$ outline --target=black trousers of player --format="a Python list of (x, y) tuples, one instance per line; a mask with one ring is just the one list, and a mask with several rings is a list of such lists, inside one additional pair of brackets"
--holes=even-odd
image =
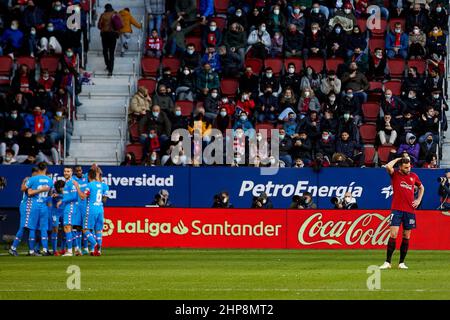
[(101, 35), (102, 45), (103, 49), (103, 53), (105, 64), (107, 68), (108, 72), (112, 73), (114, 68), (114, 54), (116, 46), (117, 38), (117, 33), (113, 32), (102, 32)]

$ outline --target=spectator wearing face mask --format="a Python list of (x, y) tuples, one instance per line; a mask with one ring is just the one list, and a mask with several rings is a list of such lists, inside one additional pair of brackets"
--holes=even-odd
[(322, 130), (326, 130), (331, 133), (330, 134), (334, 136), (337, 134), (338, 128), (338, 121), (335, 117), (334, 113), (329, 109), (328, 109), (324, 111), (324, 114), (320, 121), (320, 127)]
[(409, 58), (412, 59), (421, 59), (425, 56), (426, 52), (425, 46), (426, 44), (426, 36), (424, 32), (420, 29), (420, 27), (416, 25), (410, 33), (408, 38), (409, 42)]
[(52, 96), (54, 87), (55, 81), (54, 77), (51, 77), (49, 73), (48, 69), (43, 69), (42, 71), (41, 69), (41, 74), (39, 79), (38, 81), (38, 85), (41, 85), (45, 90), (46, 94), (50, 97)]
[(223, 136), (225, 136), (226, 132), (226, 130), (230, 128), (231, 122), (231, 118), (228, 114), (226, 108), (222, 107), (222, 109), (221, 107), (217, 116), (214, 120), (213, 127), (216, 129), (220, 130)]
[(237, 53), (232, 50), (233, 49), (228, 50), (224, 45), (219, 48), (218, 54), (220, 62), (221, 68), (221, 73), (222, 77), (234, 77), (240, 73), (242, 69), (243, 65), (243, 60), (241, 60), (241, 56)]
[(279, 57), (283, 56), (282, 55), (283, 50), (285, 41), (285, 39), (282, 33), (280, 32), (275, 32), (271, 42), (270, 54), (272, 58)]
[(67, 16), (66, 11), (67, 7), (62, 5), (61, 1), (58, 0), (53, 3), (53, 6), (48, 15), (49, 19), (48, 21), (52, 23), (55, 28), (55, 30), (63, 32), (67, 29)]
[(414, 26), (418, 26), (421, 30), (425, 30), (428, 26), (428, 12), (422, 9), (420, 3), (414, 2), (412, 10), (410, 10), (408, 15), (406, 17), (406, 23), (405, 27), (407, 32), (409, 32), (413, 31)]
[(400, 145), (397, 151), (397, 155), (402, 155), (402, 153), (406, 152), (410, 158), (414, 166), (417, 166), (419, 157), (420, 147), (419, 143), (416, 142), (416, 137), (415, 135), (411, 133), (407, 133), (406, 136), (406, 141)]
[(322, 104), (322, 112), (324, 112), (328, 111), (332, 113), (335, 118), (339, 117), (341, 108), (340, 101), (337, 100), (339, 96), (333, 93), (331, 93), (323, 100), (325, 100)]
[(389, 77), (389, 74), (387, 66), (387, 62), (386, 57), (383, 52), (383, 49), (379, 48), (375, 48), (374, 53), (369, 56), (368, 67), (368, 79), (378, 81), (386, 79)]
[(160, 141), (160, 144), (163, 145), (168, 141), (171, 133), (171, 124), (169, 119), (165, 112), (161, 111), (160, 106), (156, 104), (152, 106), (151, 112), (147, 112), (145, 116), (139, 121), (139, 127), (140, 139), (141, 143), (145, 143), (145, 141), (148, 137), (148, 133), (150, 129), (155, 129)]
[(204, 63), (202, 68), (196, 72), (195, 78), (195, 86), (197, 91), (201, 96), (206, 97), (208, 93), (211, 89), (220, 87), (219, 77), (217, 72), (213, 71), (209, 63)]
[(188, 120), (187, 116), (182, 115), (182, 111), (180, 106), (176, 105), (175, 106), (174, 112), (170, 113), (169, 116), (170, 121), (172, 125), (172, 132), (178, 129), (183, 129), (187, 130), (189, 121)]
[(297, 3), (297, 5), (294, 5), (292, 11), (290, 11), (288, 6), (288, 15), (287, 22), (289, 25), (294, 24), (299, 32), (303, 32), (305, 28), (307, 21), (304, 12), (302, 12), (300, 7)]
[(23, 131), (24, 125), (24, 121), (21, 115), (19, 114), (17, 109), (13, 109), (8, 113), (7, 113), (6, 117), (2, 117), (3, 120), (4, 118), (4, 127), (3, 127), (5, 131), (12, 131), (14, 136), (16, 137)]
[(368, 57), (366, 53), (360, 49), (361, 48), (356, 47), (353, 52), (353, 55), (346, 59), (346, 65), (349, 67), (351, 63), (355, 62), (358, 68), (358, 69), (361, 73), (366, 74), (369, 68)]
[(294, 24), (290, 24), (287, 32), (286, 35), (284, 47), (284, 51), (285, 55), (286, 58), (295, 57), (301, 57), (303, 53), (304, 41), (304, 35), (302, 32), (298, 31), (296, 25)]
[(448, 31), (448, 13), (446, 9), (444, 8), (444, 4), (442, 3), (436, 3), (436, 7), (433, 9), (431, 9), (431, 11), (429, 15), (429, 19), (430, 25), (435, 26), (439, 26), (441, 27), (443, 31)]
[(351, 140), (355, 140), (358, 144), (360, 140), (359, 132), (356, 120), (355, 119), (350, 113), (346, 112), (339, 118), (338, 136), (339, 135), (341, 135), (343, 131), (349, 133)]
[(419, 143), (423, 143), (429, 134), (432, 134), (434, 141), (439, 141), (439, 112), (435, 110), (432, 106), (428, 106), (425, 110), (420, 119), (420, 126), (418, 131), (421, 135), (419, 138)]
[[(249, 25), (248, 24), (247, 14), (245, 14), (241, 4), (235, 11), (235, 12), (228, 15), (227, 23), (227, 27), (230, 28), (233, 24), (237, 24), (241, 26), (244, 30), (248, 30)], [(244, 40), (245, 41), (241, 43), (243, 43), (246, 41)]]
[(337, 76), (334, 70), (330, 70), (327, 75), (327, 77), (326, 77), (321, 80), (320, 91), (323, 95), (328, 95), (331, 93), (335, 93), (333, 94), (338, 95), (341, 91), (341, 85), (342, 85), (341, 81)]
[(239, 89), (238, 89), (240, 93), (245, 92), (250, 92), (252, 97), (254, 98), (259, 96), (259, 77), (255, 74), (254, 74), (251, 66), (246, 66), (245, 69), (244, 75), (240, 77), (239, 82)]
[(212, 47), (216, 49), (221, 45), (222, 45), (222, 33), (218, 27), (215, 21), (211, 21), (208, 26), (204, 26), (202, 33), (202, 47), (204, 48), (208, 48)]
[(221, 100), (218, 89), (215, 89), (215, 88), (210, 91), (208, 95), (205, 99), (203, 104), (206, 112), (205, 115), (208, 119), (209, 118), (212, 122), (217, 115), (217, 114)]
[[(70, 156), (69, 152), (71, 143), (71, 139), (73, 131), (73, 126), (71, 121), (67, 121), (66, 117), (65, 117), (62, 108), (56, 111), (55, 117), (51, 121), (51, 126), (49, 136), (50, 142), (55, 146), (59, 141), (64, 146), (65, 150), (66, 157)], [(65, 137), (65, 147), (64, 144), (64, 135)]]
[(352, 196), (351, 192), (346, 192), (343, 199), (342, 200), (335, 203), (335, 209), (343, 209), (347, 210), (358, 209), (358, 207), (356, 199)]
[(346, 53), (345, 46), (347, 41), (347, 37), (345, 32), (340, 24), (336, 24), (330, 32), (328, 33), (327, 38), (328, 47), (327, 48), (327, 56), (332, 58), (339, 57), (346, 58)]
[(219, 73), (221, 73), (222, 69), (220, 56), (219, 55), (214, 47), (208, 47), (205, 54), (202, 56), (201, 63), (204, 64), (206, 63), (210, 65), (212, 71)]
[(393, 95), (392, 91), (390, 89), (386, 89), (385, 94), (384, 92), (384, 97), (381, 101), (381, 108), (382, 114), (390, 114), (395, 119), (401, 118), (403, 114), (403, 110), (404, 110), (406, 106), (405, 105), (399, 97)]
[[(146, 46), (146, 55), (150, 57), (154, 57), (159, 58), (162, 56), (163, 49), (164, 47), (164, 43), (163, 38), (159, 37), (158, 33), (156, 29), (151, 30), (151, 37), (150, 35), (147, 39)], [(122, 44), (122, 48), (120, 49), (123, 51), (122, 53), (121, 51), (122, 57), (125, 50), (127, 51), (129, 38), (127, 39), (124, 35), (125, 39), (121, 40)]]
[(41, 109), (39, 106), (35, 106), (33, 110), (33, 114), (30, 114), (25, 117), (25, 129), (30, 129), (33, 134), (37, 134), (42, 133), (46, 134), (49, 131), (50, 127), (50, 122), (48, 118), (44, 113), (43, 115)]
[[(172, 32), (169, 34), (165, 48), (165, 52), (170, 58), (177, 54), (181, 54), (186, 50), (185, 42), (185, 36), (200, 25), (200, 23), (196, 23), (192, 25), (183, 27), (182, 24), (183, 17), (179, 16), (177, 20), (172, 23), (171, 28)], [(202, 20), (202, 24), (206, 24), (206, 20)]]
[(268, 54), (270, 50), (271, 44), (271, 37), (269, 33), (266, 29), (266, 24), (262, 23), (259, 27), (251, 32), (247, 40), (248, 47), (247, 52), (251, 52), (251, 55), (256, 58), (265, 59)]
[(352, 32), (348, 35), (346, 47), (347, 51), (346, 52), (347, 57), (349, 57), (353, 56), (355, 49), (355, 48), (359, 48), (363, 51), (366, 49), (367, 45), (367, 39), (366, 35), (362, 33), (360, 28), (358, 27), (360, 26), (355, 25)]
[(280, 84), (279, 78), (275, 76), (274, 77), (273, 69), (270, 67), (265, 68), (265, 72), (261, 75), (259, 87), (260, 95), (264, 93), (266, 89), (269, 85), (272, 89), (272, 94), (277, 97), (281, 89)]
[(283, 124), (283, 128), (287, 136), (291, 137), (295, 134), (298, 124), (296, 115), (294, 112), (290, 112), (288, 115), (288, 117), (287, 121)]
[(334, 17), (330, 20), (330, 25), (333, 26), (338, 23), (340, 23), (345, 31), (351, 31), (357, 24), (356, 18), (353, 12), (353, 7), (351, 3), (350, 2), (346, 2), (343, 7), (343, 9), (337, 10)]
[(351, 90), (354, 97), (357, 98), (360, 104), (367, 102), (367, 95), (366, 91), (370, 88), (369, 83), (365, 74), (358, 70), (358, 66), (356, 62), (351, 62), (349, 66), (349, 71), (343, 74), (341, 78), (342, 84), (343, 89), (347, 92), (347, 91)]
[(24, 34), (19, 28), (19, 23), (17, 20), (13, 20), (10, 27), (4, 31), (0, 39), (0, 53), (4, 55), (9, 54), (13, 56), (16, 56), (21, 54), (22, 47), (24, 39)]
[(59, 164), (59, 155), (57, 150), (46, 137), (44, 134), (37, 134), (34, 141), (33, 146), (34, 152), (36, 155), (36, 162), (45, 162), (48, 164), (55, 164), (55, 165)]
[(320, 28), (318, 23), (312, 23), (310, 30), (307, 31), (305, 39), (303, 53), (304, 59), (308, 59), (311, 56), (317, 56), (326, 59), (326, 49), (327, 45), (326, 44), (325, 37)]
[(223, 44), (231, 51), (240, 55), (241, 61), (245, 61), (246, 36), (245, 29), (243, 25), (238, 23), (239, 22), (235, 22), (230, 24), (228, 29), (224, 33), (223, 40)]
[[(428, 160), (437, 154), (438, 149), (438, 145), (437, 142), (435, 142), (433, 138), (433, 134), (431, 132), (426, 134), (425, 133), (425, 138), (423, 142), (420, 143), (420, 145), (419, 160), (424, 161)], [(430, 163), (430, 160), (426, 162)]]
[(395, 24), (394, 32), (389, 31), (386, 37), (385, 47), (386, 49), (388, 59), (399, 58), (406, 59), (408, 55), (408, 35), (402, 31), (402, 26), (400, 22)]
[(177, 83), (175, 93), (176, 101), (181, 100), (195, 101), (194, 100), (194, 94), (193, 89), (195, 84), (193, 75), (190, 69), (186, 66), (178, 73), (177, 78)]
[(40, 54), (62, 54), (62, 48), (61, 44), (64, 36), (63, 32), (55, 30), (53, 23), (48, 23), (46, 29), (41, 33), (42, 35), (39, 41), (38, 52)]
[(267, 26), (269, 33), (274, 34), (272, 33), (279, 32), (283, 34), (285, 32), (286, 24), (286, 19), (285, 14), (281, 13), (280, 6), (278, 5), (274, 5), (272, 11), (269, 15), (267, 21)]
[(17, 135), (15, 136), (12, 130), (6, 130), (1, 138), (0, 136), (0, 157), (4, 158), (7, 150), (12, 150), (13, 154), (13, 158), (14, 157), (19, 154), (19, 144)]
[(177, 78), (173, 76), (170, 68), (165, 66), (162, 70), (162, 75), (158, 82), (157, 86), (165, 85), (166, 87), (166, 92), (168, 96), (172, 98), (172, 100), (175, 100), (175, 93), (177, 86)]
[(273, 205), (270, 198), (269, 198), (265, 192), (263, 192), (258, 196), (253, 196), (251, 208), (258, 209), (273, 209)]
[(251, 122), (249, 121), (247, 113), (244, 111), (242, 112), (241, 112), (238, 119), (236, 120), (234, 125), (233, 128), (235, 130), (239, 128), (243, 128), (241, 129), (243, 130), (245, 135), (250, 137), (250, 130), (253, 129), (253, 126)]
[(320, 86), (322, 77), (320, 71), (318, 71), (314, 70), (311, 66), (308, 66), (307, 68), (302, 71), (302, 75), (300, 85), (300, 91), (303, 91), (308, 88), (313, 90), (315, 92), (318, 90), (320, 90)]
[(312, 158), (312, 154), (313, 144), (311, 140), (308, 135), (308, 132), (305, 130), (300, 130), (299, 133), (294, 134), (292, 140), (292, 145), (291, 154), (297, 164), (297, 159), (299, 159), (307, 166), (311, 164)]
[(299, 99), (297, 107), (298, 112), (301, 114), (305, 115), (311, 111), (316, 111), (316, 112), (320, 111), (320, 103), (316, 96), (315, 95), (313, 90), (309, 88), (305, 88), (307, 89), (304, 89), (302, 94)]
[(335, 152), (335, 142), (332, 136), (326, 131), (322, 131), (321, 137), (320, 138), (317, 142), (315, 147), (315, 151), (316, 153), (320, 153), (327, 157), (331, 159), (333, 155)]
[(158, 88), (157, 92), (155, 92), (152, 98), (152, 101), (154, 105), (159, 105), (161, 110), (167, 114), (171, 112), (173, 112), (174, 104), (174, 103), (171, 97), (167, 92), (167, 88), (164, 84), (160, 84)]
[(280, 83), (282, 90), (284, 90), (289, 87), (293, 91), (296, 96), (300, 93), (300, 83), (301, 79), (299, 75), (299, 74), (296, 73), (296, 68), (294, 63), (289, 63), (288, 65), (287, 72), (280, 77)]
[(1, 157), (0, 158), (1, 161), (0, 164), (5, 165), (12, 165), (17, 164), (17, 160), (14, 157), (15, 154), (13, 150), (12, 149), (8, 149), (5, 151), (5, 155)]
[(310, 192), (305, 192), (300, 196), (296, 195), (292, 197), (292, 202), (289, 208), (292, 209), (317, 209), (317, 205), (313, 202), (312, 195)]
[(230, 203), (230, 197), (228, 193), (229, 192), (224, 191), (214, 196), (214, 201), (212, 207), (213, 208), (231, 208), (235, 207)]
[(33, 27), (31, 28), (30, 28), (29, 32), (26, 36), (26, 42), (27, 46), (25, 52), (26, 55), (33, 57), (37, 56), (38, 52), (38, 45), (37, 32), (35, 28)]
[(394, 145), (396, 142), (398, 134), (398, 132), (395, 119), (390, 115), (392, 114), (385, 112), (383, 118), (380, 118), (377, 122), (377, 129), (378, 135), (381, 145)]
[(195, 45), (192, 43), (188, 43), (186, 47), (186, 51), (184, 51), (181, 57), (181, 68), (185, 68), (190, 69), (191, 73), (201, 65), (200, 62), (201, 58), (200, 53), (195, 50)]
[(152, 102), (151, 98), (149, 97), (147, 88), (143, 87), (139, 87), (138, 91), (134, 94), (130, 102), (130, 106), (128, 111), (131, 116), (131, 114), (139, 120), (143, 116), (149, 111), (150, 111), (150, 107)]

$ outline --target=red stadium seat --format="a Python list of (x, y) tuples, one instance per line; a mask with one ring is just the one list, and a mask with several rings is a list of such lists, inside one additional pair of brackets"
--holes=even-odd
[(44, 69), (48, 69), (50, 75), (53, 76), (55, 75), (58, 67), (60, 57), (58, 56), (44, 56), (40, 58), (40, 62), (41, 70)]
[(324, 60), (321, 58), (310, 58), (305, 61), (306, 67), (311, 66), (314, 70), (314, 71), (318, 73), (321, 72), (324, 68)]
[(419, 59), (414, 59), (416, 60), (411, 60), (407, 61), (407, 67), (416, 67), (419, 74), (424, 74), (426, 70), (426, 64), (427, 64), (425, 60)]
[(379, 102), (381, 98), (383, 85), (381, 81), (370, 81), (369, 83), (371, 92), (369, 92), (368, 97), (368, 101), (371, 102)]
[(375, 124), (364, 124), (360, 126), (359, 130), (361, 139), (364, 144), (374, 144), (375, 142), (377, 133)]
[(365, 146), (364, 149), (364, 165), (369, 167), (373, 167), (375, 164), (374, 160), (375, 154), (376, 152), (374, 147), (372, 146)]
[(359, 27), (362, 33), (364, 33), (366, 31), (367, 27), (367, 19), (363, 18), (357, 18), (357, 24)]
[(222, 94), (223, 95), (229, 97), (235, 97), (239, 86), (239, 81), (236, 79), (228, 79), (226, 78), (221, 80), (220, 86)]
[(9, 85), (10, 83), (11, 78), (12, 74), (13, 62), (12, 58), (9, 56), (0, 56), (0, 85)]
[(273, 73), (278, 76), (281, 72), (283, 67), (283, 62), (281, 58), (269, 58), (264, 60), (264, 66), (265, 68), (270, 67), (273, 69)]
[(387, 59), (387, 63), (390, 73), (391, 77), (396, 78), (401, 78), (404, 76), (405, 64), (405, 60), (401, 59)]
[(379, 116), (380, 112), (380, 107), (379, 103), (364, 103), (362, 106), (362, 110), (364, 118), (364, 123), (372, 122), (372, 123), (376, 122)]
[(383, 38), (377, 38), (373, 39), (369, 39), (369, 48), (371, 52), (375, 52), (373, 51), (377, 48), (381, 48), (384, 52), (385, 48), (385, 39)]
[(172, 73), (172, 74), (176, 74), (178, 71), (180, 67), (180, 59), (176, 58), (174, 58), (164, 57), (162, 60), (162, 67), (169, 67)]
[(379, 164), (382, 165), (386, 164), (388, 161), (391, 151), (394, 148), (391, 146), (387, 146), (387, 145), (385, 146), (379, 146), (377, 150)]
[(34, 57), (26, 56), (21, 56), (23, 57), (18, 57), (16, 60), (16, 62), (18, 66), (23, 65), (27, 65), (30, 71), (34, 71), (36, 67), (36, 61)]
[(218, 29), (220, 29), (220, 31), (223, 31), (226, 27), (227, 21), (226, 19), (222, 17), (216, 17), (218, 16), (211, 18), (211, 22), (212, 21), (216, 22)]
[(131, 123), (129, 126), (130, 141), (133, 142), (138, 142), (140, 137), (139, 130), (139, 125), (138, 121), (134, 120), (136, 121), (131, 122)]
[(144, 78), (145, 77), (156, 77), (160, 66), (160, 62), (159, 58), (149, 57), (143, 57), (141, 60), (141, 65)]
[(400, 95), (401, 93), (401, 81), (391, 80), (393, 81), (388, 81), (383, 84), (384, 90), (385, 91), (386, 89), (390, 89), (394, 95)]
[(381, 19), (379, 28), (377, 27), (371, 29), (370, 32), (371, 36), (369, 37), (374, 39), (377, 38), (382, 38), (384, 39), (387, 25), (387, 21), (383, 19)]
[(230, 0), (214, 0), (214, 6), (216, 13), (221, 14), (226, 14), (227, 12)]
[(326, 64), (327, 71), (328, 70), (338, 71), (337, 70), (339, 66), (340, 65), (344, 63), (344, 59), (342, 58), (340, 58), (336, 57), (338, 58), (333, 58), (327, 59)]
[(190, 36), (185, 38), (185, 44), (187, 45), (191, 43), (194, 44), (196, 52), (197, 51), (202, 51), (202, 42), (201, 37), (197, 36)]
[(295, 65), (296, 73), (298, 73), (302, 71), (303, 69), (303, 60), (300, 58), (287, 58), (284, 60), (284, 64), (285, 70), (288, 70), (288, 65), (291, 63)]
[(136, 163), (139, 164), (142, 162), (143, 150), (143, 145), (140, 143), (131, 143), (126, 146), (126, 153), (134, 153), (136, 159)]
[(194, 106), (193, 102), (188, 100), (180, 100), (175, 102), (175, 105), (180, 107), (181, 108), (181, 112), (183, 116), (191, 116)]
[(246, 58), (245, 63), (245, 67), (252, 67), (253, 73), (257, 75), (259, 75), (261, 72), (263, 65), (264, 65), (263, 60), (255, 58)]
[(155, 90), (157, 82), (157, 81), (153, 79), (148, 79), (142, 78), (138, 80), (138, 87), (144, 86), (143, 87), (147, 88), (149, 94), (153, 94)]

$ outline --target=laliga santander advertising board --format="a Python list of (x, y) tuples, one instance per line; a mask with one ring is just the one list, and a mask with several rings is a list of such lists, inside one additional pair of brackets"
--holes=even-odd
[[(246, 209), (211, 209), (125, 208), (105, 208), (104, 247), (143, 247), (168, 248), (172, 247), (189, 248), (247, 248), (270, 249), (385, 249), (389, 236), (389, 210), (268, 210)], [(412, 240), (410, 244), (411, 249), (436, 250), (450, 250), (450, 217), (438, 211), (417, 211), (417, 229), (413, 231)]]

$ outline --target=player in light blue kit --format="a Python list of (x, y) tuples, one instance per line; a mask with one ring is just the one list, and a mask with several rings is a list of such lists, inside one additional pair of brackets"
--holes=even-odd
[[(79, 213), (78, 210), (78, 202), (79, 190), (78, 183), (72, 179), (72, 174), (73, 172), (71, 167), (65, 167), (64, 170), (65, 185), (63, 191), (63, 198), (56, 205), (57, 210), (62, 206), (64, 211), (63, 218), (63, 223), (66, 240), (67, 250), (63, 256), (73, 256), (73, 240), (72, 227), (78, 218)], [(79, 248), (76, 247), (75, 249), (79, 251)]]
[[(57, 202), (62, 201), (65, 182), (62, 180), (57, 180), (54, 185), (54, 191), (52, 194), (52, 206), (50, 211), (51, 213), (49, 217), (49, 230), (51, 230), (51, 240), (53, 252), (54, 257), (60, 255), (57, 249), (59, 227), (62, 223), (64, 212), (62, 206), (57, 209)], [(64, 249), (63, 245), (60, 246)], [(63, 243), (63, 241), (60, 242)]]
[[(42, 162), (38, 164), (38, 172), (28, 180), (26, 184), (28, 196), (32, 199), (30, 212), (28, 215), (28, 206), (24, 226), (29, 229), (29, 254), (34, 256), (38, 255), (35, 251), (36, 230), (41, 219), (45, 219), (45, 225), (41, 230), (47, 229), (48, 219), (48, 209), (47, 205), (49, 192), (53, 186), (53, 180), (46, 175), (47, 169), (46, 163)], [(48, 251), (48, 237), (46, 233), (41, 238), (44, 255), (50, 255)], [(42, 223), (40, 225), (42, 228)]]
[(102, 183), (97, 180), (98, 174), (96, 169), (90, 169), (88, 176), (89, 182), (86, 188), (85, 192), (87, 199), (86, 209), (83, 221), (83, 233), (86, 237), (89, 243), (95, 249), (92, 253), (93, 256), (99, 256), (99, 247), (95, 237), (92, 233), (92, 230), (97, 230), (98, 224), (102, 224), (103, 228), (103, 220), (102, 218), (103, 214), (102, 210), (103, 202), (103, 188)]
[[(30, 213), (32, 199), (28, 196), (26, 184), (30, 177), (25, 177), (22, 183), (21, 188), (22, 193), (23, 191), (23, 196), (19, 207), (20, 219), (20, 226), (12, 245), (9, 250), (9, 254), (13, 256), (18, 256), (17, 249), (23, 236), (25, 229), (25, 222)], [(38, 171), (38, 167), (32, 167), (32, 176), (36, 175)]]
[(102, 236), (104, 221), (104, 204), (106, 203), (107, 199), (107, 194), (109, 190), (109, 188), (107, 184), (103, 182), (102, 181), (102, 171), (100, 167), (96, 167), (97, 175), (97, 181), (101, 183), (102, 187), (102, 201), (101, 205), (100, 216), (98, 217), (96, 222), (94, 228), (96, 235), (96, 239), (98, 246), (98, 251), (97, 255), (99, 256), (101, 255), (102, 241)]
[[(78, 203), (79, 212), (80, 212), (81, 221), (79, 221), (80, 225), (77, 229), (77, 243), (82, 249), (83, 247), (82, 254), (89, 254), (86, 236), (83, 232), (83, 241), (81, 246), (81, 236), (82, 225), (84, 221), (84, 217), (86, 213), (86, 205), (87, 201), (79, 196)], [(74, 173), (73, 180), (77, 181), (79, 186), (80, 191), (84, 194), (88, 183), (88, 177), (87, 173), (83, 173), (82, 167), (78, 165), (74, 167)], [(78, 226), (75, 223), (74, 226)]]

